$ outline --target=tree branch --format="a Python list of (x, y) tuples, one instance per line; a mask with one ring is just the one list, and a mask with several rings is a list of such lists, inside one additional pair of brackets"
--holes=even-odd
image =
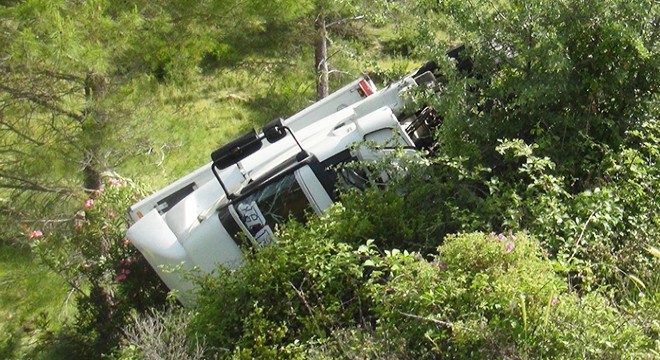
[(3, 72), (7, 74), (12, 73), (28, 73), (32, 74), (45, 76), (50, 77), (55, 79), (81, 83), (85, 81), (83, 77), (71, 74), (63, 73), (46, 69), (33, 68), (28, 66), (22, 65), (2, 65), (0, 68)]
[(421, 316), (400, 311), (398, 311), (398, 313), (404, 316), (420, 320), (428, 321), (440, 325), (450, 328), (450, 329), (454, 327), (455, 325), (451, 322), (444, 321), (426, 317)]
[(8, 87), (4, 85), (0, 84), (0, 90), (4, 91), (16, 99), (22, 99), (27, 100), (33, 103), (43, 107), (54, 112), (58, 114), (64, 115), (69, 117), (80, 122), (84, 121), (84, 115), (77, 113), (64, 109), (57, 105), (52, 103), (45, 99), (38, 96), (38, 95), (31, 93), (27, 93)]
[(12, 182), (8, 182), (0, 183), (0, 188), (17, 190), (30, 191), (44, 192), (49, 193), (71, 193), (71, 189), (50, 187), (43, 185), (37, 183), (37, 182), (27, 179), (3, 173), (0, 173), (0, 178), (14, 181)]
[(10, 131), (14, 133), (20, 137), (39, 146), (44, 145), (44, 143), (33, 138), (22, 132), (17, 129), (12, 125), (3, 121), (0, 121), (0, 126), (4, 126)]
[(327, 24), (326, 27), (330, 27), (351, 21), (357, 21), (362, 19), (366, 16), (362, 15), (359, 15), (354, 17), (348, 18), (343, 18), (332, 22)]

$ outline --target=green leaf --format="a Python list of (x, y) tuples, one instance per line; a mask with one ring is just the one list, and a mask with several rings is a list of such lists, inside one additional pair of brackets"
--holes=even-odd
[(646, 289), (646, 286), (643, 281), (636, 276), (631, 274), (629, 274), (628, 277), (640, 287), (643, 289)]
[(650, 246), (646, 248), (646, 251), (655, 257), (660, 259), (660, 249), (657, 248), (652, 246)]

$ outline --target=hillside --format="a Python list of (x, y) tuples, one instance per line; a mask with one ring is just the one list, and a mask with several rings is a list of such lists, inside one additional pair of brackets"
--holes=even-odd
[[(651, 358), (660, 356), (660, 165), (660, 6), (654, 1), (507, 1), (485, 4), (460, 1), (251, 1), (149, 2), (36, 0), (0, 2), (0, 125), (3, 130), (0, 154), (0, 282), (6, 290), (0, 299), (0, 358), (35, 358), (193, 358)], [(124, 239), (129, 205), (209, 160), (210, 152), (237, 135), (312, 104), (326, 85), (332, 90), (366, 72), (381, 86), (432, 58), (443, 72), (441, 93), (413, 95), (415, 101), (431, 105), (444, 120), (425, 164), (409, 163), (407, 175), (392, 178), (391, 184), (347, 191), (326, 216), (279, 228), (278, 243), (258, 253), (249, 252), (247, 265), (238, 273), (218, 268), (218, 276), (197, 279), (201, 288), (198, 307), (184, 310), (173, 302), (139, 253)], [(443, 52), (461, 41), (474, 65), (473, 73), (459, 74)], [(392, 170), (383, 162), (378, 171)]]

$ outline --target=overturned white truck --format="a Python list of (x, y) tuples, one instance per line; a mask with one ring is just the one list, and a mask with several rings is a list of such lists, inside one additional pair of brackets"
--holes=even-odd
[[(404, 94), (417, 86), (434, 86), (436, 79), (431, 70), (436, 67), (428, 65), (379, 91), (367, 76), (362, 77), (287, 119), (278, 119), (264, 126), (260, 132), (252, 131), (221, 147), (211, 154), (212, 161), (131, 207), (129, 213), (134, 222), (127, 232), (127, 237), (143, 254), (167, 286), (177, 291), (177, 295), (184, 304), (192, 301), (189, 292), (195, 285), (178, 271), (170, 271), (175, 267), (185, 271), (197, 269), (203, 273), (209, 273), (218, 266), (239, 267), (244, 258), (244, 251), (265, 246), (274, 240), (275, 226), (291, 217), (303, 220), (306, 212), (322, 213), (336, 198), (336, 182), (340, 179), (350, 185), (362, 181), (356, 173), (338, 171), (337, 165), (354, 160), (373, 160), (382, 157), (396, 146), (413, 152), (428, 144), (432, 130), (440, 122), (429, 108), (408, 111)], [(377, 149), (353, 146), (361, 142), (371, 142), (382, 145)], [(454, 49), (447, 55), (455, 57), (460, 49)]]

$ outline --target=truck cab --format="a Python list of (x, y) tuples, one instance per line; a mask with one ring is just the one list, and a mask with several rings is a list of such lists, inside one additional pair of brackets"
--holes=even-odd
[[(209, 273), (219, 266), (237, 268), (244, 262), (244, 251), (265, 247), (275, 241), (275, 228), (292, 217), (302, 221), (308, 213), (322, 214), (337, 198), (337, 181), (359, 187), (366, 180), (358, 173), (338, 170), (338, 165), (352, 161), (376, 160), (398, 147), (413, 153), (420, 148), (439, 121), (429, 109), (407, 110), (406, 92), (420, 86), (434, 86), (435, 78), (430, 71), (416, 71), (379, 91), (367, 75), (359, 78), (322, 100), (287, 119), (276, 119), (259, 130), (249, 132), (214, 151), (211, 156), (212, 161), (134, 205), (128, 210), (134, 222), (127, 232), (127, 237), (142, 253), (168, 287), (176, 291), (181, 302), (186, 304), (194, 301), (191, 292), (195, 285), (179, 270)], [(377, 149), (365, 146), (355, 146), (366, 142), (379, 145)]]

